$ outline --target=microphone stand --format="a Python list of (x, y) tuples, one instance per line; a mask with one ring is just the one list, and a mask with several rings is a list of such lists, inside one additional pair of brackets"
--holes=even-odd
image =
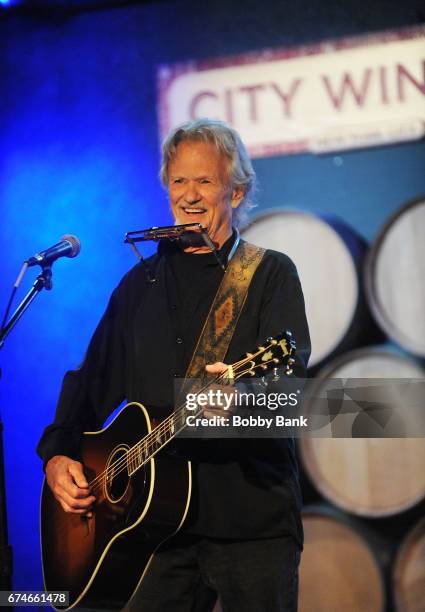
[[(7, 511), (4, 458), (3, 437), (3, 425), (0, 414), (0, 590), (12, 590), (13, 559), (12, 548), (8, 542)], [(42, 289), (52, 290), (52, 271), (50, 265), (42, 266), (42, 271), (38, 276), (31, 289), (16, 309), (8, 322), (0, 331), (0, 350), (4, 345), (4, 340)]]

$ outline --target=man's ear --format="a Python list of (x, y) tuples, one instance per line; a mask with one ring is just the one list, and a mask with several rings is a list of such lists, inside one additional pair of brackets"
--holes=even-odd
[(245, 193), (243, 187), (240, 186), (233, 189), (232, 193), (231, 204), (232, 208), (236, 209), (241, 203), (244, 197)]

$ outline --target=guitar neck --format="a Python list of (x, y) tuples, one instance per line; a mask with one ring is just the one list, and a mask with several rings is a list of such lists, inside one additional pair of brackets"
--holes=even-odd
[[(144, 465), (179, 433), (187, 427), (187, 408), (183, 405), (166, 418), (147, 435), (134, 446), (128, 454), (127, 463), (129, 476), (133, 474)], [(202, 410), (200, 407), (194, 410), (189, 413), (195, 417), (201, 414)]]
[[(280, 364), (286, 364), (285, 374), (289, 376), (293, 374), (291, 367), (294, 362), (293, 356), (295, 351), (295, 345), (291, 332), (287, 331), (275, 338), (269, 338), (265, 344), (252, 353), (248, 353), (241, 359), (228, 367), (233, 374), (234, 381), (242, 376), (254, 376), (259, 372), (261, 376), (269, 369)], [(187, 427), (188, 408), (184, 403), (157, 426), (147, 435), (128, 451), (127, 458), (127, 466), (129, 477), (144, 465), (179, 433)], [(205, 393), (215, 383), (226, 380), (227, 373), (223, 373), (204, 384), (194, 379), (186, 380), (183, 384), (183, 388), (178, 397), (183, 398), (189, 390), (195, 397), (201, 392)], [(196, 402), (196, 407), (190, 410), (190, 415), (196, 417), (202, 413), (203, 409)]]

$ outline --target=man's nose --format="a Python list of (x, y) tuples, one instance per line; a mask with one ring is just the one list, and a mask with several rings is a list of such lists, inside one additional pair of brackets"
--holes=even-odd
[(201, 197), (197, 184), (194, 182), (189, 182), (186, 187), (186, 189), (185, 198), (186, 202), (192, 204), (198, 202), (201, 198)]

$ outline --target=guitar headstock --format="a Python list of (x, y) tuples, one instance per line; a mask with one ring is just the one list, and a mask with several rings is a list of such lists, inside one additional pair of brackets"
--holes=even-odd
[(287, 330), (277, 336), (268, 338), (265, 343), (258, 347), (256, 351), (246, 354), (246, 357), (233, 365), (233, 373), (235, 379), (243, 376), (262, 376), (270, 369), (276, 368), (280, 365), (284, 365), (285, 369), (284, 371), (287, 376), (291, 376), (293, 373), (292, 366), (295, 362), (295, 357), (296, 345), (291, 332)]

